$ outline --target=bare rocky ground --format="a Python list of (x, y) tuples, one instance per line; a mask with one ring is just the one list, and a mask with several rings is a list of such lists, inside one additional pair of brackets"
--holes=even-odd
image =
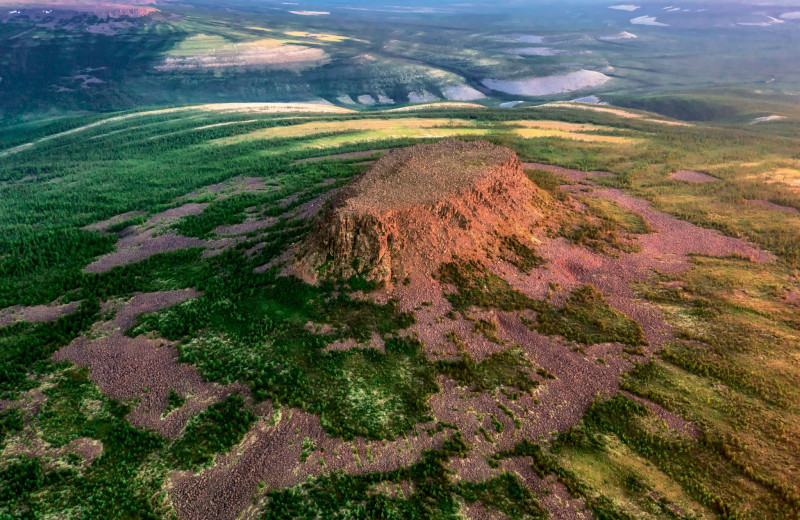
[[(351, 442), (328, 436), (320, 426), (319, 418), (296, 409), (283, 409), (275, 413), (269, 405), (262, 405), (260, 412), (262, 418), (248, 433), (239, 446), (227, 454), (216, 458), (214, 466), (196, 474), (191, 472), (172, 472), (170, 488), (170, 499), (179, 516), (186, 519), (237, 518), (254, 518), (257, 511), (253, 506), (253, 495), (257, 492), (259, 483), (264, 481), (267, 490), (283, 489), (295, 485), (308, 477), (340, 470), (353, 474), (392, 470), (416, 462), (421, 456), (422, 450), (440, 447), (445, 437), (443, 432), (430, 437), (427, 433), (385, 442), (356, 439)], [(306, 438), (317, 446), (305, 461), (300, 458)]]
[(342, 159), (341, 160), (349, 159), (368, 158), (378, 154), (383, 155), (389, 150), (377, 149), (379, 150), (371, 150), (359, 152), (352, 152), (302, 159), (295, 162), (294, 164), (299, 164), (311, 162)]
[[(446, 317), (451, 307), (437, 281), (428, 278), (413, 279), (409, 285), (392, 286), (392, 294), (404, 310), (415, 310), (418, 322), (407, 332), (421, 338), (431, 358), (454, 358), (457, 349), (444, 336), (454, 329), (477, 360), (516, 342), (521, 345), (535, 365), (555, 374), (558, 379), (544, 380), (532, 395), (523, 394), (513, 402), (502, 394), (474, 393), (443, 377), (439, 379), (442, 391), (430, 398), (434, 418), (457, 425), (472, 448), (468, 457), (451, 461), (456, 478), (480, 481), (510, 470), (535, 492), (554, 519), (593, 518), (580, 500), (572, 498), (563, 486), (551, 477), (544, 480), (535, 475), (526, 459), (509, 459), (493, 470), (486, 462), (486, 457), (514, 446), (523, 439), (538, 441), (577, 424), (596, 396), (618, 393), (621, 375), (673, 337), (658, 309), (636, 297), (629, 284), (647, 280), (655, 272), (678, 273), (691, 268), (689, 253), (722, 256), (737, 254), (758, 262), (770, 262), (773, 256), (746, 242), (703, 229), (652, 209), (650, 204), (613, 189), (600, 189), (587, 178), (609, 175), (603, 172), (586, 173), (547, 166), (548, 170), (558, 172), (590, 189), (585, 195), (606, 198), (640, 214), (656, 232), (637, 238), (642, 251), (612, 259), (569, 244), (565, 239), (541, 237), (537, 253), (547, 258), (547, 266), (526, 276), (505, 262), (497, 261), (489, 267), (520, 290), (536, 298), (545, 298), (552, 281), (561, 287), (552, 298), (555, 303), (581, 284), (592, 283), (607, 295), (610, 304), (641, 324), (649, 344), (642, 357), (623, 353), (623, 346), (615, 342), (576, 349), (561, 338), (544, 336), (526, 327), (516, 313), (481, 311), (469, 312), (469, 319)], [(218, 459), (215, 466), (198, 474), (174, 473), (170, 490), (171, 501), (182, 518), (236, 518), (239, 511), (246, 508), (242, 518), (251, 518), (257, 509), (251, 502), (261, 480), (272, 490), (293, 486), (307, 477), (341, 469), (355, 473), (392, 469), (418, 461), (423, 449), (439, 446), (444, 434), (411, 436), (391, 442), (343, 442), (324, 433), (317, 418), (295, 410), (281, 410), (281, 418), (273, 425), (265, 413), (258, 427), (252, 429), (238, 449)], [(693, 437), (698, 428), (653, 403), (638, 398), (672, 429)], [(472, 331), (473, 321), (482, 318), (497, 321), (501, 346)], [(301, 444), (306, 436), (319, 447), (305, 462), (300, 461)], [(492, 518), (485, 509), (478, 505), (464, 509), (468, 518)], [(503, 433), (495, 432), (491, 415), (503, 424)], [(329, 348), (352, 348), (356, 343), (341, 343)], [(520, 422), (519, 426), (499, 405), (503, 404)], [(390, 296), (381, 293), (369, 296), (381, 302)], [(367, 446), (374, 462), (364, 460)], [(489, 440), (479, 429), (483, 428), (492, 436)], [(357, 448), (359, 459), (354, 458), (353, 443)]]
[(187, 203), (182, 206), (164, 211), (149, 218), (144, 224), (127, 228), (122, 231), (114, 252), (101, 256), (84, 269), (87, 273), (101, 273), (109, 271), (115, 267), (134, 264), (145, 260), (157, 254), (195, 247), (215, 246), (199, 239), (181, 236), (171, 231), (165, 231), (170, 226), (185, 216), (201, 214), (209, 204), (205, 203)]
[[(233, 179), (197, 190), (177, 199), (182, 205), (161, 212), (150, 217), (141, 225), (130, 226), (119, 233), (119, 238), (114, 252), (101, 256), (87, 266), (84, 270), (89, 273), (100, 273), (109, 271), (115, 267), (134, 264), (145, 260), (157, 254), (198, 247), (205, 249), (204, 254), (208, 256), (220, 253), (240, 240), (241, 236), (251, 232), (264, 230), (275, 223), (276, 219), (255, 215), (243, 223), (230, 226), (221, 226), (214, 231), (219, 238), (211, 240), (182, 236), (169, 228), (184, 217), (201, 214), (210, 205), (205, 202), (200, 203), (191, 201), (205, 195), (213, 196), (218, 201), (236, 194), (273, 190), (263, 178), (249, 177), (237, 177)], [(129, 212), (85, 227), (84, 229), (105, 232), (113, 225), (144, 214), (140, 212)]]
[(26, 306), (14, 306), (3, 309), (0, 309), (0, 327), (4, 327), (18, 322), (37, 323), (43, 323), (55, 321), (62, 317), (72, 313), (78, 309), (80, 302), (73, 302), (65, 304), (61, 304), (41, 305), (25, 307)]
[(687, 170), (680, 170), (669, 174), (669, 179), (701, 183), (717, 181), (720, 179), (704, 173)]
[[(79, 366), (89, 366), (90, 376), (104, 394), (124, 402), (139, 400), (128, 418), (138, 428), (151, 428), (167, 438), (176, 438), (189, 419), (214, 403), (235, 392), (248, 393), (248, 388), (241, 385), (222, 386), (205, 382), (194, 367), (178, 363), (178, 351), (172, 343), (143, 336), (132, 338), (124, 335), (124, 331), (134, 324), (138, 315), (158, 311), (199, 295), (192, 290), (140, 294), (125, 302), (116, 302), (106, 305), (107, 309), (117, 307), (113, 320), (97, 324), (91, 334), (77, 339), (54, 354), (54, 361), (68, 360)], [(168, 407), (168, 395), (172, 389), (187, 399), (184, 405), (165, 416), (161, 415)]]
[[(610, 343), (578, 349), (561, 338), (543, 336), (525, 326), (517, 313), (474, 310), (448, 319), (451, 307), (444, 295), (448, 289), (426, 275), (369, 296), (379, 301), (397, 297), (403, 310), (414, 310), (418, 321), (407, 333), (420, 337), (432, 359), (456, 357), (457, 349), (445, 336), (455, 330), (477, 361), (517, 342), (536, 366), (556, 375), (556, 380), (541, 379), (539, 388), (512, 401), (502, 394), (474, 393), (445, 378), (439, 378), (442, 391), (429, 399), (435, 419), (458, 425), (472, 449), (467, 458), (451, 461), (456, 478), (480, 481), (508, 470), (516, 474), (525, 485), (539, 494), (541, 503), (558, 519), (592, 518), (580, 500), (572, 499), (560, 483), (534, 475), (526, 459), (509, 459), (493, 470), (486, 462), (486, 457), (526, 439), (536, 442), (577, 424), (596, 396), (618, 393), (621, 375), (673, 337), (659, 310), (635, 296), (630, 283), (647, 281), (654, 272), (678, 273), (691, 268), (689, 253), (717, 256), (740, 255), (757, 262), (770, 262), (773, 256), (744, 241), (698, 227), (652, 209), (649, 203), (614, 189), (599, 188), (590, 178), (611, 175), (605, 172), (581, 172), (546, 165), (524, 164), (563, 175), (577, 185), (564, 187), (568, 191), (581, 190), (581, 195), (605, 198), (641, 215), (656, 232), (636, 238), (642, 251), (610, 258), (570, 244), (564, 239), (537, 235), (536, 252), (547, 260), (546, 266), (526, 275), (502, 260), (487, 262), (489, 268), (525, 294), (557, 303), (582, 284), (592, 283), (606, 295), (610, 304), (641, 324), (649, 344), (642, 357), (624, 354), (622, 344)], [(259, 506), (252, 503), (261, 481), (270, 489), (281, 489), (298, 484), (308, 477), (337, 470), (356, 473), (390, 470), (419, 461), (423, 450), (439, 447), (448, 432), (429, 435), (421, 430), (431, 425), (419, 425), (415, 434), (385, 442), (358, 440), (348, 442), (325, 434), (318, 417), (293, 409), (274, 410), (267, 402), (255, 407), (261, 419), (229, 454), (218, 456), (213, 466), (198, 473), (174, 471), (167, 483), (169, 499), (181, 519), (213, 519), (254, 518)], [(220, 386), (204, 382), (194, 367), (178, 364), (176, 346), (160, 339), (123, 336), (139, 314), (165, 308), (197, 295), (190, 290), (139, 295), (126, 302), (107, 303), (107, 308), (117, 308), (114, 319), (97, 325), (91, 336), (78, 339), (55, 354), (54, 360), (67, 359), (90, 368), (92, 378), (104, 393), (121, 400), (140, 399), (130, 418), (134, 425), (154, 429), (170, 438), (178, 435), (190, 417), (233, 392), (248, 393), (241, 385)], [(121, 245), (117, 252), (92, 264), (97, 271), (141, 259), (143, 244), (160, 239), (152, 230), (171, 219), (203, 210), (193, 203), (152, 218)], [(652, 403), (644, 403), (673, 429), (696, 436), (696, 427)], [(473, 331), (474, 320), (487, 319), (497, 323), (500, 345)], [(162, 418), (171, 388), (188, 397), (184, 406)], [(320, 210), (327, 195), (295, 211), (309, 217)], [(491, 518), (491, 514), (477, 504), (464, 511), (469, 518)], [(300, 454), (306, 438), (318, 448), (303, 462)], [(502, 434), (495, 431), (491, 415), (503, 424)], [(355, 343), (340, 343), (328, 348), (343, 349), (355, 347)], [(279, 261), (289, 263), (293, 255), (289, 250)], [(382, 348), (379, 338), (373, 338), (372, 348)], [(559, 288), (551, 295), (552, 283)]]

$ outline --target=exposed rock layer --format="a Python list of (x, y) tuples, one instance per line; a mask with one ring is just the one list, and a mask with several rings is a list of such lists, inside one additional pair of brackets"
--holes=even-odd
[(314, 230), (300, 248), (294, 272), (307, 280), (315, 280), (320, 274), (347, 277), (358, 273), (371, 280), (388, 282), (402, 280), (409, 276), (430, 274), (442, 262), (457, 256), (464, 258), (479, 257), (498, 249), (501, 236), (516, 234), (524, 238), (540, 215), (533, 203), (537, 190), (523, 173), (520, 161), (512, 150), (483, 141), (469, 142), (450, 140), (434, 144), (424, 144), (392, 151), (341, 190), (321, 217)]

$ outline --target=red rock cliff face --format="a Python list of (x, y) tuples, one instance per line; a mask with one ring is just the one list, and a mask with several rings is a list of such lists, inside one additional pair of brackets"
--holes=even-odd
[(341, 191), (321, 217), (314, 230), (300, 248), (294, 272), (312, 282), (320, 275), (348, 277), (358, 273), (370, 280), (390, 282), (399, 281), (416, 274), (427, 275), (454, 256), (465, 258), (481, 257), (499, 248), (499, 237), (512, 234), (526, 235), (540, 216), (533, 203), (537, 189), (523, 173), (519, 159), (512, 151), (483, 141), (468, 143), (451, 140), (431, 145), (419, 145), (391, 152)]

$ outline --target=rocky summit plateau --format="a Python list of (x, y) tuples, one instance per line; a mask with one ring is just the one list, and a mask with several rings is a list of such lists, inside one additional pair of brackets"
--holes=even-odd
[(455, 257), (466, 258), (484, 257), (488, 251), (497, 251), (500, 245), (500, 237), (528, 229), (542, 216), (535, 204), (536, 187), (524, 174), (520, 160), (512, 150), (484, 141), (465, 142), (451, 139), (434, 144), (421, 144), (391, 151), (338, 192), (319, 219), (315, 228), (300, 248), (297, 256), (296, 271), (302, 278), (313, 280), (321, 275), (347, 278), (358, 275), (375, 282), (397, 282), (409, 277), (428, 274), (442, 263)]

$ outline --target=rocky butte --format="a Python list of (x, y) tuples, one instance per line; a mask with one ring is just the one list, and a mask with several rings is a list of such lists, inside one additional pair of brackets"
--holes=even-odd
[(358, 274), (371, 281), (394, 283), (418, 276), (428, 276), (442, 263), (457, 257), (465, 259), (482, 259), (498, 251), (503, 237), (513, 235), (530, 241), (532, 227), (542, 218), (536, 203), (537, 187), (523, 174), (521, 162), (512, 150), (483, 141), (465, 142), (457, 140), (448, 140), (433, 144), (423, 144), (391, 151), (341, 190), (322, 213), (310, 235), (299, 247), (293, 270), (296, 275), (310, 282), (329, 276), (347, 278)]

